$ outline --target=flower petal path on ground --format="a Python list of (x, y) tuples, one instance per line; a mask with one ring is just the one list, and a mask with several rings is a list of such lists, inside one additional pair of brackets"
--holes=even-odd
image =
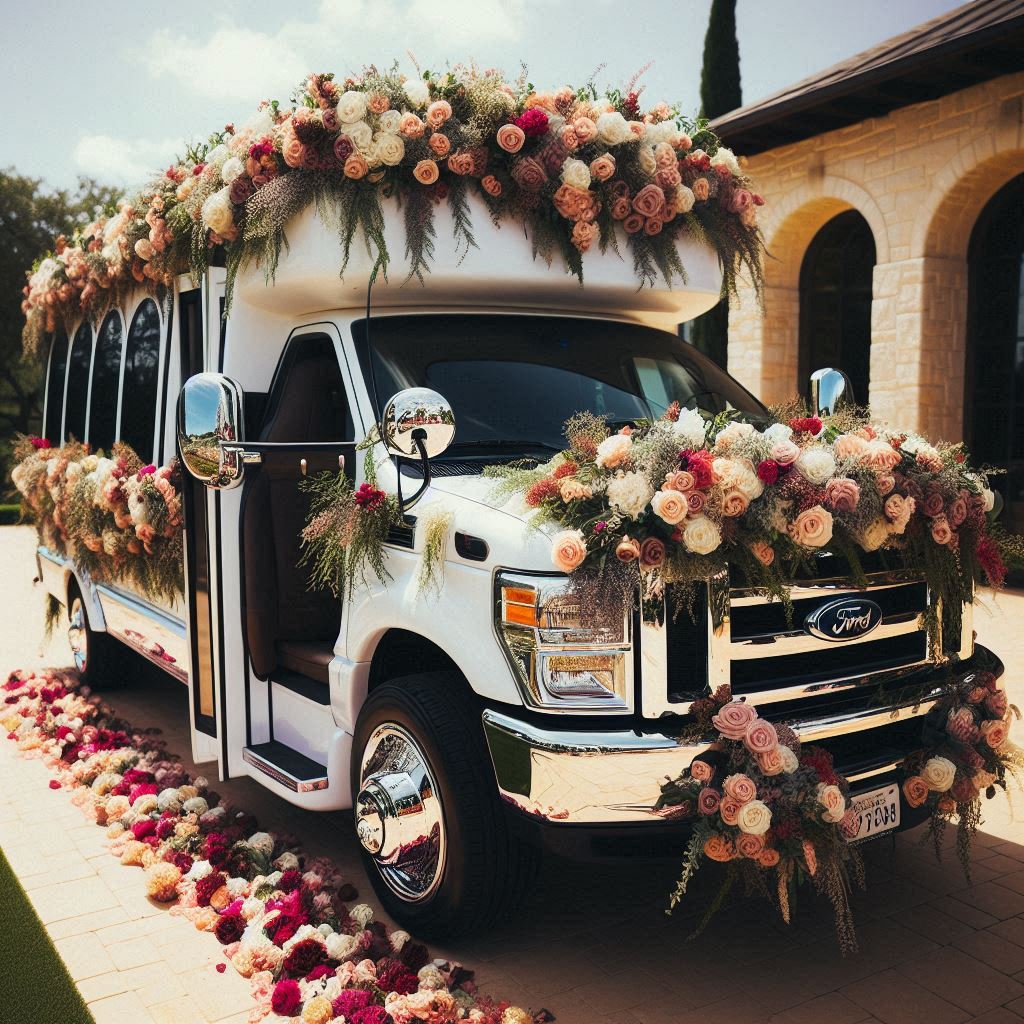
[(486, 1024), (525, 1024), (550, 1018), (543, 1010), (535, 1017), (523, 1009), (480, 995), (469, 972), (456, 963), (432, 959), (425, 946), (377, 921), (330, 861), (320, 858), (305, 863), (292, 838), (260, 832), (253, 816), (223, 803), (202, 777), (190, 778), (180, 763), (167, 754), (154, 730), (138, 730), (113, 716), (113, 712), (72, 673), (50, 670), (14, 671), (3, 685), (0, 724), (25, 756), (41, 758), (54, 773), (50, 788), (66, 788), (86, 815), (107, 829), (111, 851), (123, 864), (143, 868), (147, 895), (189, 918), (201, 930), (212, 932), (222, 945), (225, 961), (251, 982), (254, 1004), (249, 1020), (258, 1022), (272, 1013), (305, 1024), (322, 1024), (334, 1020), (357, 1024), (441, 1024), (459, 1019)]

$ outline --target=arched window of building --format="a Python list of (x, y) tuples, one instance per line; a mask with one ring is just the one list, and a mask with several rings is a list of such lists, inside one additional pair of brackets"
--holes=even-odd
[(810, 372), (823, 367), (843, 369), (850, 377), (856, 401), (865, 406), (868, 401), (870, 366), (872, 279), (876, 255), (873, 235), (867, 221), (856, 210), (848, 210), (832, 218), (814, 236), (803, 258), (799, 287), (800, 309), (799, 338), (799, 391), (804, 391)]
[(66, 402), (64, 428), (64, 440), (74, 438), (79, 441), (86, 440), (86, 424), (89, 384), (89, 375), (92, 356), (92, 330), (88, 321), (84, 319), (75, 334), (71, 347), (67, 377)]
[(104, 320), (99, 333), (94, 354), (89, 421), (89, 441), (94, 449), (102, 449), (108, 455), (116, 437), (118, 393), (124, 336), (122, 319), (119, 312), (111, 311)]
[(64, 392), (68, 350), (68, 336), (62, 328), (55, 333), (51, 347), (46, 394), (45, 419), (41, 435), (57, 446), (62, 440), (62, 424), (64, 401)]
[(988, 464), (1006, 469), (1006, 474), (993, 475), (990, 482), (1003, 496), (1007, 506), (1002, 518), (1007, 528), (1015, 532), (1024, 529), (1024, 174), (1006, 184), (986, 205), (973, 228), (969, 246), (969, 277), (966, 382), (964, 427), (974, 464)]
[(121, 410), (120, 438), (132, 447), (145, 464), (153, 459), (160, 347), (161, 322), (157, 306), (153, 300), (145, 299), (133, 317), (126, 344)]

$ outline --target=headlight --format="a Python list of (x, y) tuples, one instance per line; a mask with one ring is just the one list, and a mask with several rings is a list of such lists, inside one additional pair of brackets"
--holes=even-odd
[(610, 713), (631, 711), (630, 677), (631, 649), (626, 618), (613, 627), (595, 627), (581, 622), (580, 607), (565, 578), (499, 571), (495, 577), (495, 622), (497, 634), (527, 703), (537, 709), (598, 710)]

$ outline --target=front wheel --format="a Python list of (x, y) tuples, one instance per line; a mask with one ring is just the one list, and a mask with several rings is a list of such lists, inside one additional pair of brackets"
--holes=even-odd
[(69, 593), (68, 616), (69, 620), (68, 639), (75, 666), (84, 682), (94, 688), (110, 684), (113, 675), (114, 661), (114, 640), (104, 632), (97, 632), (91, 628), (84, 601), (76, 585), (72, 585)]
[(352, 772), (355, 825), (364, 863), (379, 898), (390, 915), (424, 937), (445, 938), (471, 931), (493, 920), (524, 889), (536, 870), (536, 850), (511, 835), (498, 801), (479, 718), (460, 677), (451, 673), (429, 673), (387, 682), (372, 693), (364, 705), (354, 735)]

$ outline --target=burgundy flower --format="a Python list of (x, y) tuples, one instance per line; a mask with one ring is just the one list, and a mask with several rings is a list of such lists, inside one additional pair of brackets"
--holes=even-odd
[(271, 1005), (274, 1012), (282, 1016), (289, 1017), (296, 1015), (301, 1006), (302, 1001), (301, 992), (297, 981), (290, 979), (283, 979), (277, 983), (272, 994)]
[(289, 893), (299, 889), (301, 882), (301, 872), (297, 869), (291, 869), (283, 873), (276, 887), (284, 893)]
[(349, 1018), (350, 1024), (392, 1024), (392, 1019), (390, 1015), (383, 1006), (373, 1005), (357, 1011)]
[(220, 872), (216, 871), (199, 879), (196, 885), (196, 895), (198, 906), (209, 906), (211, 900), (214, 894), (220, 887), (224, 885), (226, 880)]
[(527, 137), (537, 137), (547, 133), (549, 125), (549, 118), (545, 112), (537, 108), (529, 108), (513, 122), (522, 130)]
[(131, 829), (133, 835), (136, 840), (142, 840), (150, 836), (156, 835), (158, 823), (151, 818), (146, 818), (132, 824)]
[(366, 511), (372, 512), (379, 508), (386, 498), (386, 492), (374, 487), (368, 483), (362, 483), (354, 496), (355, 504)]
[(377, 974), (377, 985), (386, 992), (393, 991), (402, 994), (410, 994), (418, 990), (418, 979), (404, 964), (396, 960), (386, 959), (378, 963)]
[(355, 1014), (371, 1005), (373, 1001), (373, 993), (366, 989), (349, 989), (343, 991), (333, 1000), (332, 1004), (335, 1017), (344, 1017), (348, 1020), (353, 1019)]
[(314, 939), (306, 939), (295, 944), (285, 958), (283, 964), (284, 971), (290, 975), (304, 977), (323, 961), (326, 955), (325, 947)]
[(238, 913), (221, 915), (214, 929), (215, 936), (221, 944), (227, 945), (241, 940), (242, 935), (246, 927), (246, 920)]
[(28, 439), (35, 450), (48, 449), (52, 447), (51, 442), (45, 438), (37, 436), (32, 436)]
[(319, 964), (306, 975), (305, 980), (309, 983), (331, 975), (334, 973), (328, 965), (324, 964)]
[(430, 961), (430, 955), (426, 946), (421, 943), (409, 940), (405, 943), (399, 955), (400, 959), (410, 971), (417, 972)]

